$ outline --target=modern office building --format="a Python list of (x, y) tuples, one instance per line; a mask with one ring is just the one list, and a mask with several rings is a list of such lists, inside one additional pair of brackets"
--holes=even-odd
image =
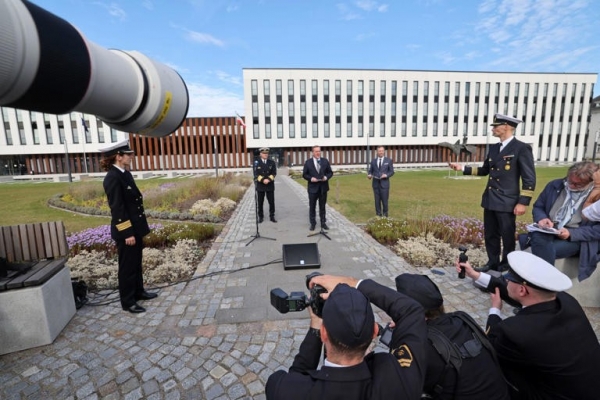
[(448, 149), (437, 146), (441, 142), (467, 142), (478, 147), (472, 160), (480, 160), (484, 157), (486, 145), (496, 143), (497, 139), (491, 137), (489, 125), (495, 113), (507, 114), (523, 120), (516, 132), (518, 139), (531, 144), (536, 161), (571, 162), (584, 158), (593, 89), (597, 73), (517, 73), (381, 70), (317, 69), (248, 69), (243, 70), (248, 148), (254, 149), (267, 146), (278, 151), (288, 163), (299, 164), (306, 159), (313, 144), (319, 144), (333, 164), (364, 164), (370, 157), (366, 150), (377, 145), (385, 145), (390, 156), (399, 164), (427, 164), (451, 161), (454, 157)]
[(588, 138), (586, 150), (586, 158), (596, 160), (600, 159), (600, 96), (596, 96), (592, 101), (590, 112), (590, 122), (588, 130), (589, 133)]

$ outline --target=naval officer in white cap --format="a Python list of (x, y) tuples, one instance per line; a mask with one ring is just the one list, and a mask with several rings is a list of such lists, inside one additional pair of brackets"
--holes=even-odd
[(98, 150), (103, 153), (102, 167), (107, 173), (103, 181), (103, 185), (111, 212), (111, 237), (116, 243), (118, 254), (118, 280), (120, 299), (123, 310), (133, 313), (141, 313), (147, 311), (137, 302), (141, 300), (148, 300), (158, 297), (156, 293), (147, 292), (143, 286), (142, 263), (143, 239), (150, 231), (143, 205), (143, 197), (128, 169), (132, 160), (134, 152), (129, 146), (128, 140), (124, 140)]
[(458, 163), (449, 163), (450, 167), (455, 170), (460, 170), (466, 175), (489, 176), (482, 198), (481, 206), (484, 210), (483, 220), (485, 245), (488, 258), (488, 263), (479, 270), (483, 272), (490, 270), (502, 271), (508, 268), (507, 259), (507, 254), (515, 250), (516, 217), (525, 213), (527, 207), (530, 203), (535, 189), (536, 179), (532, 150), (530, 145), (520, 141), (514, 137), (516, 128), (521, 121), (516, 118), (500, 114), (495, 114), (491, 125), (493, 136), (498, 138), (501, 142), (490, 146), (489, 151), (482, 166), (478, 167), (463, 166)]
[[(477, 284), (491, 291), (491, 305), (487, 325), (488, 336), (496, 351), (503, 372), (511, 385), (511, 399), (565, 399), (590, 400), (600, 398), (600, 345), (591, 325), (579, 303), (571, 296), (564, 292), (572, 286), (571, 279), (544, 260), (528, 252), (516, 251), (508, 254), (509, 272), (501, 278), (475, 271), (468, 262), (456, 264), (458, 273), (463, 266), (467, 276), (473, 279)], [(500, 315), (502, 306), (500, 287), (504, 287), (509, 297), (521, 304), (523, 308), (514, 316), (502, 319)]]

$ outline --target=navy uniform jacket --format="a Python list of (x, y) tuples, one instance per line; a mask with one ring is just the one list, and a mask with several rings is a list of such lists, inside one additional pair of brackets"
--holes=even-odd
[(143, 237), (148, 234), (150, 230), (147, 222), (143, 205), (143, 195), (137, 187), (133, 178), (129, 171), (121, 172), (115, 165), (109, 169), (104, 179), (103, 184), (111, 212), (111, 237), (115, 240), (123, 240), (129, 237), (134, 236)]
[[(309, 193), (317, 193), (320, 191), (327, 192), (329, 189), (329, 180), (332, 178), (333, 174), (330, 164), (326, 158), (320, 157), (320, 172), (317, 172), (314, 163), (314, 158), (312, 157), (305, 162), (303, 170), (303, 178), (308, 181), (307, 189)], [(327, 177), (327, 181), (311, 182), (311, 178), (314, 177), (321, 180), (324, 176)]]
[[(382, 166), (379, 170), (378, 163), (379, 158), (375, 157), (371, 162), (369, 167), (368, 174), (373, 176), (372, 183), (373, 188), (389, 189), (390, 185), (389, 178), (394, 175), (393, 163), (390, 157), (384, 157), (382, 161)], [(388, 175), (386, 179), (377, 179), (384, 174)]]
[[(478, 356), (463, 358), (458, 379), (455, 368), (450, 368), (441, 382), (440, 379), (446, 366), (446, 362), (435, 348), (432, 343), (428, 341), (427, 352), (427, 370), (424, 387), (424, 393), (433, 394), (435, 385), (440, 384), (444, 390), (436, 399), (441, 400), (509, 400), (508, 389), (499, 366), (494, 360), (491, 354), (483, 346)], [(474, 338), (471, 328), (452, 312), (426, 322), (427, 324), (439, 330), (452, 342), (461, 345)]]
[[(256, 188), (258, 191), (262, 191), (266, 192), (275, 190), (274, 180), (277, 173), (277, 169), (276, 164), (273, 160), (269, 159), (266, 160), (266, 166), (261, 157), (259, 158), (256, 163), (254, 170), (254, 177), (256, 184)], [(264, 184), (263, 181), (265, 178), (269, 179), (269, 184)]]
[[(492, 145), (482, 167), (476, 167), (464, 166), (463, 175), (489, 176), (488, 183), (482, 197), (481, 206), (486, 210), (505, 212), (512, 212), (517, 204), (529, 205), (535, 189), (536, 179), (533, 156), (531, 146), (513, 138), (500, 153), (500, 143)], [(520, 179), (523, 184), (519, 188)]]
[[(512, 399), (549, 399), (595, 400), (600, 398), (600, 344), (583, 310), (577, 301), (567, 293), (558, 293), (555, 300), (532, 305), (524, 308), (515, 316), (502, 320), (498, 315), (489, 315), (488, 320), (488, 337), (496, 350), (498, 359), (507, 379), (519, 389), (519, 393), (512, 393)], [(492, 277), (490, 285), (499, 278)]]
[(374, 304), (386, 312), (396, 322), (396, 327), (393, 331), (390, 345), (391, 353), (371, 353), (364, 358), (363, 362), (354, 366), (341, 368), (323, 366), (320, 370), (316, 369), (318, 365), (322, 346), (321, 339), (309, 331), (301, 345), (289, 372), (277, 371), (269, 377), (266, 386), (266, 396), (268, 400), (287, 400), (312, 399), (317, 400), (392, 399), (415, 400), (421, 398), (425, 368), (425, 342), (428, 335), (422, 307), (414, 300), (389, 288), (383, 286), (371, 280), (363, 280), (357, 288)]

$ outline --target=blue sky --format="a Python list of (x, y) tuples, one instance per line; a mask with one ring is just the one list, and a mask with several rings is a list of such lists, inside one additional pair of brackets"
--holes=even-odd
[[(600, 66), (600, 0), (404, 0), (400, 1), (258, 0), (34, 0), (33, 2), (73, 24), (91, 41), (104, 47), (138, 51), (177, 70), (185, 80), (190, 94), (189, 117), (229, 116), (243, 112), (242, 68), (332, 68), (536, 72), (599, 72)], [(595, 95), (600, 94), (600, 84), (595, 83)]]

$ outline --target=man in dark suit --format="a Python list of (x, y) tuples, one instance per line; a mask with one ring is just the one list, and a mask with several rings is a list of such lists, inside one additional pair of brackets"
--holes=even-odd
[(309, 197), (309, 213), (310, 231), (315, 230), (316, 224), (316, 203), (319, 202), (319, 212), (321, 229), (329, 229), (326, 223), (326, 211), (327, 193), (329, 189), (328, 181), (332, 178), (333, 174), (330, 164), (326, 158), (321, 157), (321, 151), (320, 146), (313, 146), (312, 151), (312, 157), (305, 162), (303, 170), (303, 178), (308, 181), (307, 189)]
[[(332, 399), (356, 400), (363, 399), (407, 399), (416, 400), (421, 397), (425, 366), (424, 349), (426, 338), (426, 327), (421, 306), (413, 299), (368, 279), (360, 280), (348, 277), (324, 276), (315, 276), (309, 283), (311, 287), (317, 283), (328, 291), (322, 295), (326, 299), (322, 313), (322, 319), (312, 313), (309, 306), (310, 327), (289, 371), (277, 371), (268, 378), (265, 389), (267, 400)], [(390, 344), (390, 353), (365, 353), (378, 331), (370, 302), (385, 311), (395, 323)], [(317, 370), (323, 346), (327, 355), (321, 368)]]
[(142, 194), (136, 185), (132, 175), (128, 170), (134, 153), (130, 148), (127, 139), (106, 147), (98, 150), (103, 153), (102, 167), (107, 173), (103, 181), (103, 185), (111, 212), (111, 237), (116, 242), (118, 254), (118, 280), (120, 299), (123, 310), (133, 313), (141, 313), (147, 311), (136, 301), (154, 299), (158, 294), (148, 292), (144, 289), (143, 282), (142, 267), (143, 237), (151, 232), (144, 211)]
[(270, 221), (276, 223), (275, 214), (275, 206), (274, 193), (275, 187), (274, 180), (277, 173), (277, 168), (275, 162), (269, 158), (269, 148), (260, 148), (260, 159), (256, 162), (254, 170), (254, 177), (256, 184), (256, 189), (258, 196), (258, 213), (259, 223), (262, 223), (264, 219), (264, 211), (263, 209), (265, 194), (269, 204), (269, 213)]
[(388, 217), (388, 203), (390, 184), (389, 178), (394, 175), (393, 163), (390, 157), (385, 157), (385, 149), (382, 145), (377, 148), (377, 157), (372, 160), (369, 167), (367, 176), (369, 180), (372, 180), (372, 186), (374, 194), (376, 215)]
[[(516, 128), (521, 121), (513, 117), (496, 114), (492, 126), (492, 134), (500, 139), (500, 143), (491, 146), (482, 167), (478, 168), (467, 166), (463, 167), (458, 163), (449, 163), (450, 167), (455, 170), (462, 170), (464, 175), (490, 176), (482, 197), (481, 205), (484, 210), (484, 236), (488, 262), (480, 271), (484, 272), (490, 269), (501, 271), (508, 268), (507, 259), (507, 254), (515, 250), (516, 216), (524, 214), (531, 201), (535, 189), (536, 179), (533, 156), (531, 146), (518, 140), (513, 136)], [(521, 189), (518, 188), (521, 180)]]
[[(477, 286), (484, 287), (491, 292), (491, 306), (487, 323), (488, 336), (495, 349), (503, 372), (511, 385), (511, 399), (557, 399), (590, 400), (600, 398), (600, 345), (592, 327), (579, 303), (572, 296), (563, 292), (572, 286), (571, 279), (542, 259), (528, 252), (516, 251), (508, 254), (509, 272), (503, 277), (496, 277), (475, 271), (468, 262), (456, 264), (458, 272), (463, 266), (466, 275), (474, 280)], [(503, 320), (500, 315), (502, 306), (500, 287), (504, 287), (507, 294), (524, 307), (516, 315)]]

